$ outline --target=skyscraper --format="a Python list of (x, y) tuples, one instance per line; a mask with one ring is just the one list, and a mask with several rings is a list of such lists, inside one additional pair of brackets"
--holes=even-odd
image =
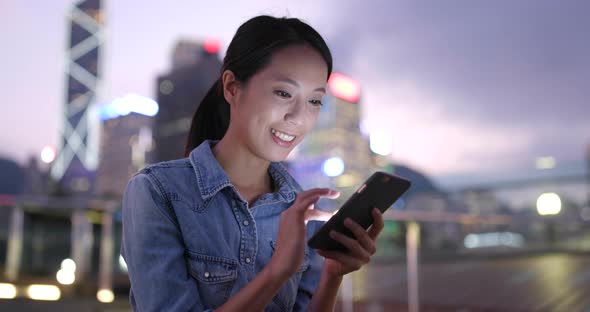
[(100, 85), (100, 59), (103, 40), (103, 18), (100, 0), (83, 0), (72, 6), (71, 12), (68, 17), (70, 22), (69, 44), (66, 68), (67, 72), (65, 113), (63, 127), (60, 134), (61, 138), (59, 153), (51, 169), (51, 175), (55, 181), (59, 181), (62, 189), (69, 193), (80, 193), (91, 192), (93, 188), (95, 173), (98, 163), (98, 143), (100, 124), (95, 108), (97, 96)]
[(156, 91), (160, 110), (154, 121), (155, 162), (170, 160), (183, 157), (184, 149), (192, 117), (202, 99), (220, 74), (222, 64), (214, 45), (207, 41), (201, 42), (181, 41), (176, 44), (173, 54), (171, 71), (167, 74), (158, 77)]
[(135, 113), (131, 113), (124, 116), (119, 116), (115, 118), (104, 120), (102, 128), (101, 142), (100, 161), (97, 173), (96, 191), (97, 195), (102, 196), (121, 197), (128, 181), (136, 172), (143, 168), (146, 164), (151, 162), (152, 140), (152, 130), (153, 117), (143, 115)]

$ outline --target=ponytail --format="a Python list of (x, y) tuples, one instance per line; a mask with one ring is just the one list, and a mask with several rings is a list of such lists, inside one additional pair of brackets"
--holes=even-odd
[(193, 116), (189, 133), (185, 149), (185, 157), (188, 157), (191, 151), (207, 139), (212, 140), (220, 140), (225, 134), (229, 126), (230, 116), (230, 110), (229, 105), (223, 96), (223, 89), (220, 77), (211, 87), (201, 102)]

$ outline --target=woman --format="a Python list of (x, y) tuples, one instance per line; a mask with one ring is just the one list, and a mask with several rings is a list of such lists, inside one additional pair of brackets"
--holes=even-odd
[(331, 214), (313, 209), (319, 198), (338, 198), (338, 192), (328, 189), (303, 190), (280, 163), (313, 127), (320, 111), (327, 81), (332, 69), (332, 57), (322, 37), (308, 25), (296, 19), (259, 16), (248, 21), (239, 28), (228, 48), (220, 77), (203, 100), (193, 118), (187, 146), (187, 158), (149, 166), (132, 178), (127, 187), (123, 203), (123, 234), (122, 253), (127, 263), (131, 285), (130, 301), (134, 309), (140, 311), (296, 311), (332, 311), (343, 275), (359, 269), (375, 252), (375, 240), (383, 226), (382, 216), (376, 208), (373, 214), (376, 224), (367, 231), (354, 222), (346, 223), (357, 239), (351, 239), (339, 233), (331, 233), (332, 237), (348, 247), (348, 253), (310, 250), (305, 242), (321, 226), (320, 222), (306, 223), (311, 220), (326, 220)]

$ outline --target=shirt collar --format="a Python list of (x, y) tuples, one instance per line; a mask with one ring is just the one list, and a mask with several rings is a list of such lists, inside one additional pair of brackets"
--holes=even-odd
[[(212, 149), (219, 140), (206, 140), (190, 152), (189, 159), (195, 171), (199, 190), (203, 199), (206, 200), (214, 196), (221, 190), (227, 187), (231, 188), (237, 192), (219, 163), (212, 153)], [(278, 162), (271, 162), (268, 171), (272, 178), (275, 185), (275, 193), (279, 194), (279, 200), (290, 202), (295, 199), (297, 191), (301, 191), (297, 183), (282, 164)]]

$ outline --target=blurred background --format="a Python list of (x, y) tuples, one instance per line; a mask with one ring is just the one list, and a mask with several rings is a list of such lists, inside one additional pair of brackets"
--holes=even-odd
[(333, 51), (335, 67), (317, 126), (284, 163), (304, 188), (331, 186), (344, 192), (339, 202), (321, 202), (325, 209), (337, 209), (375, 169), (412, 179), (413, 186), (388, 212), (385, 230), (378, 240), (378, 252), (371, 264), (344, 279), (339, 295), (337, 311), (589, 311), (590, 284), (590, 76), (589, 3), (585, 1), (424, 1), (233, 1), (229, 2), (109, 0), (55, 1), (0, 1), (0, 252), (0, 310), (129, 311), (127, 267), (120, 255), (122, 192), (130, 176), (148, 164), (182, 157), (189, 122), (202, 97), (219, 74), (225, 50), (239, 25), (258, 14), (298, 17), (308, 22), (322, 34)]

